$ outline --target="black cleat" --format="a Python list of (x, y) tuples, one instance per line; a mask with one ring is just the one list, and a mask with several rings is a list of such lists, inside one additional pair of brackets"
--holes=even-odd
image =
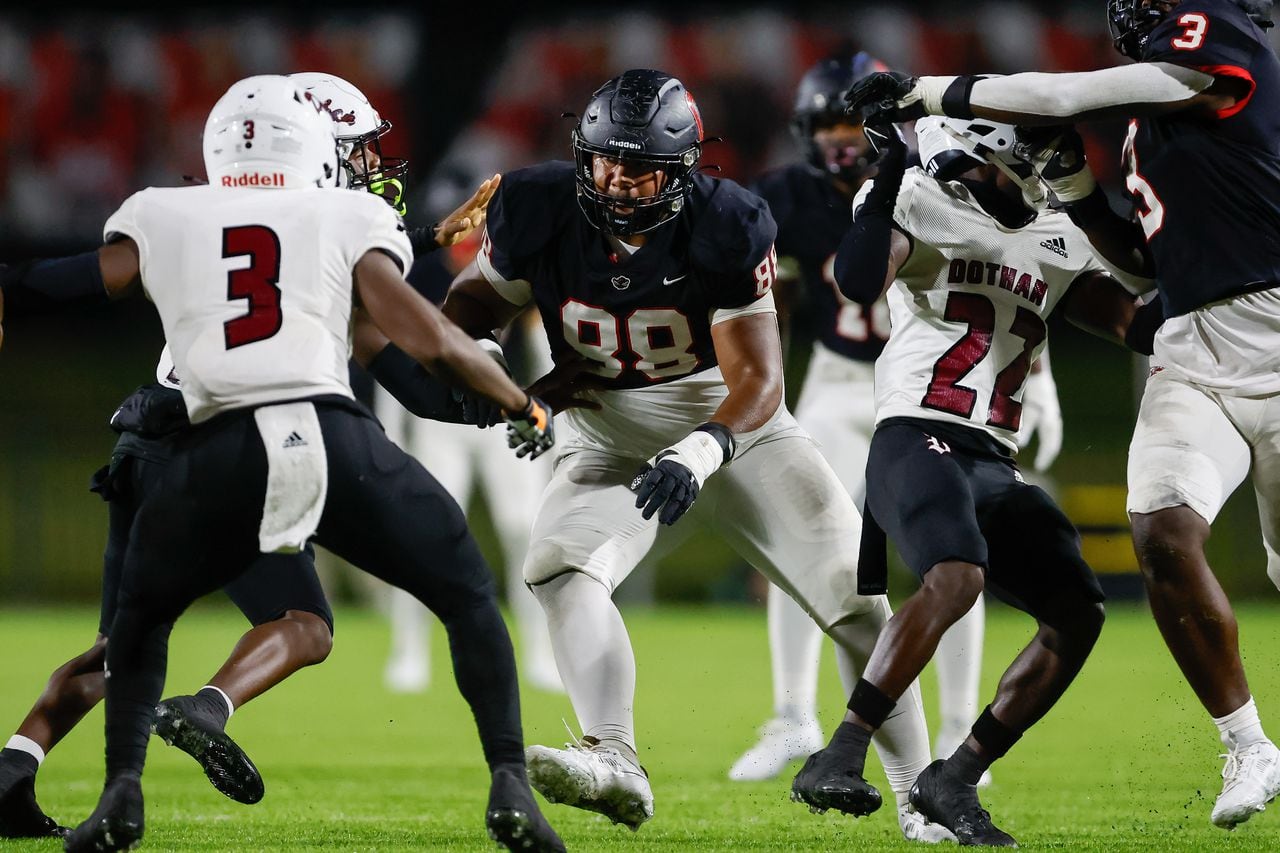
[(140, 778), (136, 775), (121, 775), (108, 782), (96, 808), (89, 818), (69, 833), (64, 840), (64, 850), (70, 853), (97, 853), (101, 851), (129, 850), (136, 846), (142, 838), (144, 829), (144, 808)]
[(814, 813), (824, 813), (830, 808), (855, 817), (867, 816), (880, 808), (882, 801), (880, 793), (859, 774), (835, 761), (824, 762), (825, 750), (819, 750), (808, 757), (803, 767), (792, 782), (791, 801), (806, 803)]
[(0, 838), (8, 839), (64, 836), (69, 832), (68, 828), (61, 826), (42, 811), (35, 797), (33, 774), (17, 773), (10, 778), (0, 772)]
[(975, 785), (967, 784), (948, 771), (945, 760), (936, 760), (921, 773), (910, 792), (910, 803), (930, 820), (945, 827), (954, 833), (961, 846), (977, 846), (1018, 847), (1016, 840), (993, 824), (989, 813), (981, 806)]
[(565, 845), (542, 815), (533, 797), (523, 768), (499, 766), (493, 773), (490, 795), (486, 813), (486, 825), (489, 836), (503, 848), (513, 851), (535, 851), (539, 853), (566, 853)]
[(168, 744), (176, 747), (190, 755), (200, 764), (207, 778), (217, 790), (235, 801), (246, 804), (255, 804), (263, 798), (265, 790), (261, 775), (247, 755), (223, 730), (222, 725), (205, 711), (195, 697), (180, 696), (162, 701), (157, 705), (153, 731)]

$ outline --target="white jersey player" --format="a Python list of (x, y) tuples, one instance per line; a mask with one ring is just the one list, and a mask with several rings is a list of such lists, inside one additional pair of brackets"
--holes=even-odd
[(876, 367), (877, 424), (868, 462), (860, 583), (883, 586), (886, 534), (923, 583), (889, 622), (850, 701), (848, 715), (826, 749), (811, 758), (792, 786), (801, 799), (812, 803), (865, 790), (866, 781), (847, 772), (862, 766), (869, 737), (933, 655), (944, 632), (969, 610), (984, 588), (1035, 618), (1039, 632), (1002, 678), (995, 697), (954, 754), (923, 771), (912, 791), (912, 805), (954, 832), (962, 844), (1012, 845), (1013, 839), (993, 825), (977, 799), (976, 785), (984, 771), (1051, 708), (1082, 666), (1102, 627), (1102, 592), (1080, 553), (1077, 532), (1044, 491), (1025, 482), (1013, 460), (1027, 374), (1046, 341), (1046, 317), (1061, 303), (1072, 321), (1121, 341), (1136, 308), (1135, 299), (1102, 270), (1083, 234), (1061, 213), (1040, 210), (1046, 194), (1031, 168), (1014, 156), (1014, 128), (992, 122), (926, 119), (916, 125), (924, 169), (905, 169), (905, 147), (892, 128), (879, 133), (888, 147), (876, 179), (862, 191), (853, 226), (836, 262), (842, 293), (866, 305), (887, 287), (893, 331)]
[(177, 440), (169, 466), (136, 515), (107, 653), (107, 784), (97, 808), (65, 841), (68, 851), (128, 849), (143, 835), (142, 767), (165, 674), (167, 639), (173, 623), (192, 601), (238, 577), (260, 553), (299, 551), (312, 537), (359, 567), (411, 591), (439, 614), (450, 630), (457, 680), (474, 713), (493, 780), (485, 819), (490, 835), (507, 846), (563, 852), (564, 846), (540, 815), (525, 781), (514, 662), (488, 574), (457, 506), (420, 467), (387, 440), (374, 420), (354, 400), (346, 377), (354, 289), (370, 323), (419, 361), (506, 410), (514, 447), (537, 454), (550, 446), (550, 414), (506, 376), (486, 353), (409, 288), (401, 274), (413, 257), (401, 220), (383, 200), (334, 190), (340, 166), (332, 121), (286, 77), (260, 75), (236, 83), (213, 108), (203, 136), (209, 186), (144, 190), (129, 199), (103, 229), (120, 262), (105, 288), (110, 295), (143, 289), (158, 307), (193, 428)]

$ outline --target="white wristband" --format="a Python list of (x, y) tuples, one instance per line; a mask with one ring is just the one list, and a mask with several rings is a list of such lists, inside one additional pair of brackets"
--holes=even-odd
[(658, 462), (667, 459), (677, 462), (690, 470), (700, 488), (707, 478), (723, 465), (725, 454), (724, 448), (711, 433), (701, 430), (695, 430), (680, 441), (656, 455), (648, 464), (656, 466)]
[[(942, 104), (943, 96), (951, 84), (956, 80), (956, 76), (925, 76), (919, 78), (914, 94), (916, 100), (921, 102), (927, 114), (940, 116), (945, 115)], [(906, 106), (910, 103), (905, 99), (899, 106)]]
[(1066, 177), (1052, 180), (1045, 181), (1059, 201), (1065, 204), (1080, 201), (1092, 194), (1097, 184), (1091, 169), (1086, 165), (1083, 169)]

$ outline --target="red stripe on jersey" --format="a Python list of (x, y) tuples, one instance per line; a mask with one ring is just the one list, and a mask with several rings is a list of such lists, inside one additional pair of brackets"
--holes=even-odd
[(1214, 115), (1220, 119), (1230, 118), (1244, 109), (1252, 98), (1256, 88), (1256, 83), (1250, 72), (1246, 69), (1238, 66), (1224, 65), (1206, 65), (1204, 66), (1195, 66), (1196, 70), (1215, 76), (1229, 77), (1244, 80), (1249, 84), (1249, 90), (1243, 99), (1238, 100), (1233, 106), (1215, 111)]

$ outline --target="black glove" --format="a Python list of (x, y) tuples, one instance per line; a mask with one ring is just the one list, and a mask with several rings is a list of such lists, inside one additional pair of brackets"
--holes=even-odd
[(455, 405), (461, 409), (460, 422), (483, 429), (493, 426), (503, 421), (503, 414), (499, 405), (485, 398), (476, 396), (459, 389), (453, 389), (453, 397)]
[(535, 459), (554, 445), (554, 426), (552, 409), (531, 394), (525, 412), (516, 417), (506, 416), (509, 447), (516, 450), (517, 457), (522, 458), (526, 456)]
[[(844, 97), (848, 105), (846, 111), (853, 116), (861, 115), (866, 125), (881, 125), (911, 121), (922, 117), (926, 114), (922, 103), (918, 97), (910, 98), (918, 83), (918, 78), (900, 72), (889, 71), (873, 73), (854, 84)], [(909, 104), (901, 104), (904, 99), (912, 100)]]
[(659, 523), (671, 526), (690, 509), (699, 493), (700, 487), (692, 471), (684, 465), (670, 458), (659, 458), (655, 465), (645, 464), (632, 480), (631, 488), (636, 494), (636, 508), (642, 508), (642, 517), (649, 520), (660, 507)]

